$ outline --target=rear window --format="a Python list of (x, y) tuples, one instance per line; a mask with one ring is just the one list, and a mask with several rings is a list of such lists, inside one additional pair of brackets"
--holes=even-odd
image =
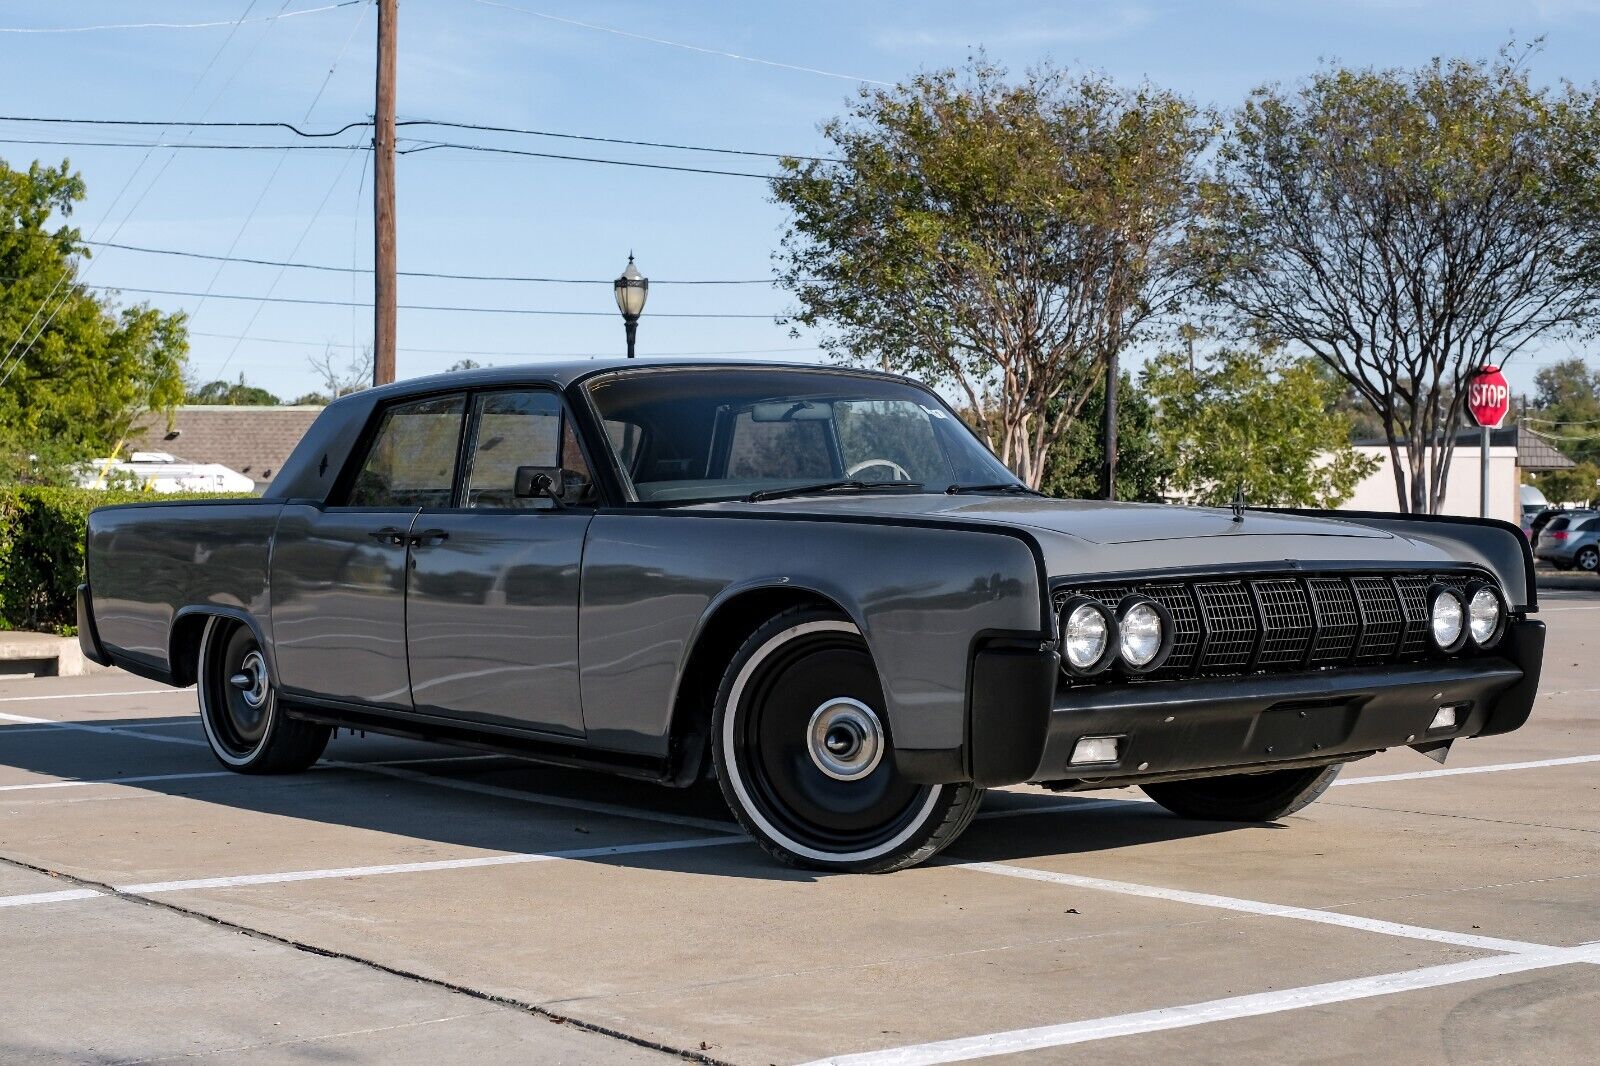
[(1545, 528), (1545, 532), (1553, 532), (1567, 529), (1571, 522), (1571, 518), (1563, 516), (1555, 518), (1549, 521)]

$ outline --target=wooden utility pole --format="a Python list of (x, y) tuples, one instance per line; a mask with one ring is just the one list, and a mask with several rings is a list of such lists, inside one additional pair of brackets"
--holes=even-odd
[(1118, 403), (1119, 359), (1115, 352), (1107, 360), (1102, 425), (1103, 456), (1102, 473), (1102, 483), (1103, 499), (1116, 500), (1116, 475), (1118, 444)]
[(396, 64), (398, 0), (377, 0), (377, 33), (376, 95), (373, 142), (375, 155), (374, 223), (374, 348), (373, 381), (376, 386), (394, 382), (396, 374), (397, 267), (395, 201)]

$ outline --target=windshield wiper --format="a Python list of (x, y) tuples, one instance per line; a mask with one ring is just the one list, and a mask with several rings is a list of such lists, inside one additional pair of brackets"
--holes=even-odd
[(923, 487), (921, 482), (868, 482), (855, 479), (844, 479), (810, 485), (760, 490), (751, 493), (745, 497), (746, 502), (755, 502), (822, 493), (844, 489), (855, 491), (867, 491), (886, 488), (909, 489), (919, 489)]
[(967, 493), (1000, 492), (1023, 494), (1035, 496), (1045, 496), (1042, 492), (1037, 491), (1015, 482), (1005, 483), (970, 485), (952, 484), (945, 489), (946, 494), (954, 495)]

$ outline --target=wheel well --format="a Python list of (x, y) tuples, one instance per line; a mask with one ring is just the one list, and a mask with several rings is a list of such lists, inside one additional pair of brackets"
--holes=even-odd
[(674, 781), (679, 784), (691, 784), (709, 770), (710, 760), (704, 757), (708, 750), (710, 726), (717, 691), (726, 669), (743, 642), (763, 623), (783, 611), (800, 606), (815, 606), (846, 614), (838, 604), (820, 594), (805, 589), (766, 587), (737, 594), (718, 607), (698, 633), (678, 687), (672, 714), (672, 750), (677, 770)]
[(214, 618), (220, 618), (234, 625), (243, 624), (227, 616), (204, 613), (191, 613), (181, 618), (174, 624), (170, 640), (169, 665), (174, 684), (184, 688), (198, 681), (200, 651), (206, 625)]

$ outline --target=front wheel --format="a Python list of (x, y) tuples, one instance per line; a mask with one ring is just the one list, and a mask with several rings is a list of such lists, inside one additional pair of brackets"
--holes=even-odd
[(226, 767), (239, 773), (260, 774), (296, 772), (307, 769), (319, 759), (331, 736), (330, 727), (287, 717), (282, 712), (264, 650), (248, 625), (216, 616), (207, 621), (201, 644), (197, 686), (201, 721), (213, 754)]
[(740, 823), (768, 853), (790, 865), (840, 872), (889, 872), (922, 863), (956, 838), (976, 814), (983, 790), (966, 783), (925, 785), (907, 780), (896, 770), (879, 677), (857, 626), (831, 612), (799, 607), (778, 615), (752, 634), (732, 660), (720, 686), (713, 718), (713, 757), (723, 795)]
[(1142, 786), (1144, 792), (1159, 805), (1182, 817), (1201, 820), (1253, 822), (1270, 822), (1290, 815), (1306, 807), (1330, 787), (1342, 768), (1341, 762), (1329, 766), (1210, 777), (1185, 781), (1158, 783)]

